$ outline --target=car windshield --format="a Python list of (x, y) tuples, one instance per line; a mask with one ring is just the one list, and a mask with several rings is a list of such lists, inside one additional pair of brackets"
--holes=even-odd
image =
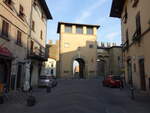
[(119, 76), (113, 76), (112, 79), (115, 80), (121, 80), (121, 77)]

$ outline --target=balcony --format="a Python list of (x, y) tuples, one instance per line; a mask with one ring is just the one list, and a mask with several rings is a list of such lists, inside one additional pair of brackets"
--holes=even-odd
[(127, 40), (126, 42), (122, 44), (123, 51), (128, 50), (129, 46), (129, 41)]
[(35, 48), (31, 49), (29, 55), (28, 55), (30, 59), (32, 59), (42, 61), (47, 61), (47, 56), (45, 50), (45, 48), (43, 47), (37, 48), (39, 47), (33, 47)]
[(133, 35), (133, 39), (132, 37), (133, 42), (135, 42), (140, 41), (141, 37), (141, 30), (139, 29), (140, 30), (137, 29)]

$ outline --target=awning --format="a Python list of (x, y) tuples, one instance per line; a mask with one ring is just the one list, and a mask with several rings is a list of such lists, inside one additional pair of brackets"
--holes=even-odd
[(12, 53), (5, 47), (0, 47), (0, 55), (8, 57), (12, 57)]

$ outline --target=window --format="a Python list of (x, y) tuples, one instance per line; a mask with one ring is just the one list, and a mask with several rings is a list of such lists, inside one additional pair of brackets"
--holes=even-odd
[(136, 16), (136, 28), (137, 36), (140, 36), (141, 34), (141, 25), (140, 18), (140, 14), (139, 12)]
[(23, 20), (25, 15), (24, 14), (24, 9), (22, 5), (20, 5), (19, 13), (19, 17)]
[(31, 43), (30, 50), (32, 54), (33, 52), (34, 46), (34, 42), (32, 40)]
[(76, 29), (76, 33), (81, 34), (83, 34), (83, 27), (77, 26)]
[(36, 6), (38, 5), (38, 1), (36, 0), (34, 0), (34, 4), (33, 2), (34, 6)]
[(54, 73), (53, 69), (51, 69), (51, 75), (55, 74)]
[(35, 23), (36, 22), (32, 21), (32, 30), (35, 31)]
[(140, 0), (131, 0), (132, 6), (132, 7), (136, 7), (139, 1)]
[(43, 20), (45, 17), (44, 12), (42, 12), (41, 17)]
[(43, 31), (41, 29), (40, 36), (41, 41), (43, 38)]
[(126, 42), (128, 46), (129, 42), (129, 37), (128, 39), (129, 35), (128, 30), (126, 30)]
[(87, 34), (88, 34), (92, 35), (93, 33), (93, 28), (91, 27), (87, 27)]
[(12, 0), (4, 0), (4, 2), (11, 10), (12, 8)]
[(91, 43), (89, 46), (89, 48), (93, 48), (94, 47)]
[(2, 28), (2, 36), (7, 37), (8, 37), (9, 27), (9, 23), (8, 23), (4, 20), (3, 19)]
[(51, 67), (54, 67), (53, 63), (52, 65), (51, 63)]
[(17, 34), (17, 44), (20, 45), (22, 44), (21, 40), (22, 34), (18, 29)]
[(70, 25), (66, 25), (65, 28), (65, 32), (70, 33), (72, 33), (72, 26)]

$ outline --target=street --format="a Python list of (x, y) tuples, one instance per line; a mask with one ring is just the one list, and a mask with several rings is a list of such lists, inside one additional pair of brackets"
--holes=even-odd
[(17, 113), (15, 112), (22, 113), (150, 113), (150, 106), (149, 108), (150, 103), (150, 99), (145, 99), (145, 100), (139, 97), (138, 99), (132, 100), (130, 98), (130, 94), (124, 89), (120, 90), (119, 88), (113, 88), (103, 87), (101, 83), (101, 79), (92, 79), (90, 80), (58, 80), (58, 85), (56, 88), (52, 89), (52, 93), (46, 93), (46, 89), (40, 89), (36, 90), (34, 94), (36, 98), (37, 102), (35, 106), (31, 107), (27, 107), (26, 104), (25, 100), (22, 100), (25, 102), (16, 102), (20, 100), (18, 100), (15, 102), (5, 102), (4, 104), (0, 105), (0, 113)]

